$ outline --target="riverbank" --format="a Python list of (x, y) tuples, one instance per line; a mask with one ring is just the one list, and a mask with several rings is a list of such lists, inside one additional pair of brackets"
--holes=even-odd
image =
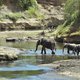
[(70, 59), (68, 60), (53, 61), (55, 62), (48, 64), (42, 64), (39, 66), (44, 66), (49, 67), (55, 69), (55, 71), (59, 74), (71, 77), (76, 78), (76, 80), (80, 80), (80, 60), (78, 59)]
[(0, 39), (14, 38), (15, 39), (24, 40), (22, 41), (28, 40), (28, 39), (33, 41), (34, 39), (34, 41), (40, 39), (42, 37), (49, 38), (53, 38), (54, 39), (55, 36), (55, 38), (55, 39), (57, 42), (61, 42), (61, 43), (65, 42), (74, 43), (78, 43), (79, 45), (80, 41), (80, 35), (76, 34), (78, 35), (73, 35), (69, 37), (65, 36), (61, 37), (57, 37), (56, 38), (54, 33), (56, 32), (52, 31), (54, 32), (50, 32), (49, 30), (44, 30), (44, 34), (43, 35), (43, 30), (17, 30), (19, 31), (16, 30), (14, 31), (4, 31), (0, 32)]
[[(16, 30), (14, 31), (4, 31), (0, 32), (0, 38), (15, 37), (20, 38), (25, 38), (23, 37), (27, 38), (25, 37), (31, 37), (36, 38), (34, 37), (39, 37), (40, 33), (44, 31), (42, 30), (17, 30), (19, 31)], [(48, 30), (44, 30), (46, 34), (47, 32), (48, 34)]]
[(17, 60), (20, 53), (20, 50), (16, 49), (17, 48), (6, 47), (0, 46), (0, 62), (3, 61), (12, 61)]

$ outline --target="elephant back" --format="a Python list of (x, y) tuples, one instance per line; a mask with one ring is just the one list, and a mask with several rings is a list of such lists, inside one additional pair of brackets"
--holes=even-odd
[(55, 47), (55, 41), (50, 39), (46, 39), (42, 38), (41, 41), (41, 45), (45, 46), (46, 48), (50, 48), (51, 49)]

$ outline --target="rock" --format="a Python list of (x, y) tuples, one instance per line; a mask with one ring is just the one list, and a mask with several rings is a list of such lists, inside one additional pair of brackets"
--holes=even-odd
[(6, 38), (6, 42), (14, 42), (18, 40), (17, 38)]
[(6, 47), (0, 47), (0, 61), (13, 61), (18, 59), (18, 55), (20, 54), (20, 50), (14, 48)]

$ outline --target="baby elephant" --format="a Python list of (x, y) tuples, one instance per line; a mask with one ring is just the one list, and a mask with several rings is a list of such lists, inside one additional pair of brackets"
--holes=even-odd
[(67, 52), (69, 55), (71, 50), (75, 56), (76, 53), (78, 57), (79, 55), (80, 49), (80, 45), (76, 44), (74, 44), (66, 43), (65, 45), (64, 43), (63, 51), (64, 53), (64, 48), (67, 48)]
[(55, 46), (55, 42), (54, 41), (50, 41), (46, 39), (42, 38), (43, 39), (38, 40), (36, 44), (36, 48), (35, 53), (37, 50), (39, 45), (42, 45), (42, 47), (41, 54), (43, 54), (43, 50), (45, 55), (46, 53), (46, 48), (50, 49), (52, 52), (52, 54), (54, 54), (56, 53), (52, 50), (56, 49)]

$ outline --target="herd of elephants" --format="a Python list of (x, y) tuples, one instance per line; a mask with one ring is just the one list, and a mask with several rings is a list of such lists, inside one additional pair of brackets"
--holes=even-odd
[[(56, 50), (56, 48), (55, 41), (50, 41), (46, 39), (42, 38), (41, 39), (37, 41), (36, 46), (36, 48), (35, 53), (37, 50), (39, 45), (43, 46), (42, 47), (41, 52), (42, 55), (44, 51), (44, 54), (46, 54), (46, 48), (50, 49), (52, 52), (52, 54), (55, 54), (54, 50)], [(71, 50), (74, 55), (76, 54), (78, 56), (79, 56), (80, 48), (80, 44), (74, 44), (68, 43), (64, 43), (63, 50), (64, 53), (64, 48), (68, 49), (67, 50), (67, 52), (69, 55)]]
[[(43, 53), (46, 54), (46, 48), (50, 49), (52, 52), (52, 54), (55, 54), (56, 48), (56, 44), (55, 40), (51, 40), (43, 38), (42, 38), (38, 40), (36, 44), (36, 48), (35, 53), (37, 50), (39, 45), (43, 46), (42, 47), (41, 52), (42, 55)], [(68, 43), (64, 43), (63, 50), (64, 53), (64, 48), (68, 49), (67, 50), (67, 52), (69, 55), (71, 50), (74, 55), (76, 54), (78, 56), (79, 56), (80, 48), (80, 44), (76, 44)], [(9, 38), (5, 40), (8, 42), (9, 41), (15, 42), (13, 41), (17, 40), (13, 38)], [(54, 50), (55, 50), (55, 51), (54, 52)]]

